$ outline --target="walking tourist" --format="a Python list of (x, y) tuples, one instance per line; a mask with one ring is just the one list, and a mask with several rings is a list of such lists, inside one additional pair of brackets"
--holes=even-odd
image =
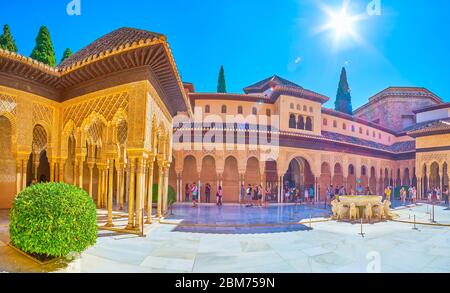
[(404, 187), (402, 187), (400, 191), (400, 198), (403, 205), (407, 204), (406, 203), (406, 191)]
[(185, 188), (185, 196), (186, 202), (190, 202), (189, 201), (191, 186), (187, 183), (186, 183)]
[(259, 186), (257, 185), (255, 185), (253, 189), (253, 207), (257, 207), (258, 206), (258, 202), (259, 194), (258, 196), (259, 190)]
[(314, 206), (315, 199), (314, 201), (314, 197), (315, 195), (313, 186), (311, 186), (309, 190), (309, 197), (310, 201)]
[(241, 207), (243, 203), (244, 205), (246, 198), (245, 200), (246, 192), (244, 184), (241, 184), (240, 191), (240, 203)]
[(205, 186), (205, 201), (206, 203), (210, 203), (211, 187), (211, 186), (208, 182)]
[(252, 188), (251, 184), (248, 184), (247, 191), (247, 205), (245, 206), (250, 207), (252, 206)]
[(417, 191), (415, 187), (412, 187), (411, 200), (413, 204), (416, 204), (417, 198)]
[(388, 201), (390, 201), (391, 191), (390, 187), (388, 186), (387, 186), (384, 191), (385, 195), (385, 199)]
[(217, 198), (217, 204), (218, 206), (222, 206), (223, 204), (223, 193), (222, 186), (219, 186), (217, 192), (216, 196)]
[(445, 205), (447, 205), (448, 207), (449, 203), (449, 190), (448, 186), (445, 186), (443, 191), (443, 195), (445, 203)]
[(258, 203), (260, 207), (262, 207), (263, 197), (264, 190), (262, 185), (259, 185), (258, 192)]
[(436, 190), (436, 200), (438, 204), (440, 204), (442, 199), (442, 193), (440, 187), (437, 187)]
[(304, 194), (304, 200), (305, 204), (307, 204), (309, 200), (309, 191), (307, 187), (305, 187)]
[(192, 190), (191, 188), (192, 195), (193, 207), (197, 207), (198, 197), (198, 188), (195, 182), (192, 185)]

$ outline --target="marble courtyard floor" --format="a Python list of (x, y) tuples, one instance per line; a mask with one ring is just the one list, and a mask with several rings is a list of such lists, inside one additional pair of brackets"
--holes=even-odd
[[(146, 237), (116, 234), (106, 231), (100, 231), (97, 243), (83, 253), (80, 257), (65, 268), (52, 267), (44, 268), (38, 266), (7, 248), (7, 212), (0, 212), (0, 271), (16, 272), (41, 271), (74, 272), (203, 272), (211, 273), (232, 272), (275, 272), (279, 273), (290, 272), (366, 272), (374, 254), (378, 258), (381, 272), (450, 272), (450, 227), (433, 225), (418, 225), (418, 230), (413, 230), (413, 224), (390, 221), (363, 225), (365, 237), (359, 235), (361, 225), (328, 221), (324, 221), (330, 213), (321, 206), (314, 207), (273, 206), (269, 209), (240, 207), (236, 205), (219, 208), (212, 206), (203, 206), (197, 209), (192, 208), (187, 205), (176, 205), (173, 210), (173, 215), (168, 217), (161, 223), (155, 223), (145, 227)], [(413, 214), (424, 223), (430, 223), (426, 205), (411, 207), (398, 207), (393, 211), (405, 222)], [(440, 224), (450, 223), (450, 212), (446, 207), (435, 206), (435, 217)], [(312, 224), (308, 223), (311, 216)]]

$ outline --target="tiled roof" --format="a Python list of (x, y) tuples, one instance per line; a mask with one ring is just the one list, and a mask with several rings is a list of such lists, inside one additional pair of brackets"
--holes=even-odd
[(293, 87), (299, 89), (303, 89), (302, 87), (290, 81), (280, 77), (276, 75), (273, 76), (265, 79), (256, 83), (245, 88), (244, 87), (244, 92), (248, 94), (249, 93), (262, 93), (271, 87), (276, 85), (279, 86)]
[(139, 43), (139, 41), (151, 40), (155, 39), (166, 38), (161, 34), (152, 32), (138, 29), (123, 27), (105, 35), (101, 37), (87, 46), (77, 52), (73, 55), (62, 62), (58, 67), (60, 68), (64, 68), (68, 67), (73, 64), (80, 62), (92, 56), (97, 55), (121, 46), (134, 43), (134, 42)]
[(419, 123), (405, 129), (405, 131), (409, 134), (414, 134), (430, 132), (446, 130), (450, 131), (450, 118), (446, 118), (444, 119), (440, 119)]
[(411, 152), (415, 150), (415, 141), (400, 142), (392, 145), (386, 145), (367, 140), (361, 139), (356, 137), (348, 136), (337, 133), (322, 131), (322, 136), (328, 139), (343, 142), (354, 144), (358, 145), (377, 149), (391, 152), (398, 153)]

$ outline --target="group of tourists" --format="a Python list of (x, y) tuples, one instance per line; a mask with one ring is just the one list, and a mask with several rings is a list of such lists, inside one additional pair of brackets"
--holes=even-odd
[(295, 203), (296, 205), (304, 203), (305, 204), (311, 203), (314, 204), (315, 200), (315, 194), (313, 186), (309, 186), (311, 187), (305, 187), (302, 192), (301, 188), (297, 187), (285, 187), (285, 192), (284, 194), (286, 203)]
[[(254, 185), (248, 184), (247, 188), (246, 188), (243, 183), (240, 188), (240, 205), (246, 204), (244, 205), (247, 207), (263, 207), (263, 196), (264, 190), (262, 185)], [(267, 200), (264, 201), (265, 206), (267, 206)], [(265, 193), (269, 192), (268, 188)]]
[(445, 186), (443, 190), (438, 186), (439, 187), (432, 187), (427, 193), (427, 199), (428, 203), (432, 203), (432, 202), (440, 204), (442, 201), (443, 199), (445, 204), (445, 205), (449, 205), (449, 190), (448, 186)]
[[(199, 196), (200, 190), (196, 182), (191, 183), (193, 184), (186, 184), (185, 187), (185, 198), (188, 203), (190, 200), (190, 195), (192, 195), (192, 199), (193, 207), (197, 207), (198, 206)], [(219, 186), (216, 193), (216, 203), (219, 207), (223, 205), (223, 191), (222, 186)], [(211, 195), (212, 187), (210, 183), (206, 183), (205, 186), (205, 202), (210, 204), (211, 200)]]
[(413, 205), (417, 203), (417, 190), (415, 186), (411, 186), (407, 189), (404, 187), (403, 186), (400, 190), (400, 199), (403, 205), (405, 205), (409, 199)]

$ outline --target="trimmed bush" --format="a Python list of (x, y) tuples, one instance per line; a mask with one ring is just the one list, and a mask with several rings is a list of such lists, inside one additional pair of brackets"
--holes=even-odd
[[(169, 206), (176, 202), (176, 193), (172, 186), (169, 185), (168, 188), (168, 206)], [(158, 195), (158, 184), (154, 184), (153, 187), (153, 192), (152, 201), (153, 203), (157, 203)]]
[(10, 243), (28, 254), (49, 257), (64, 257), (71, 253), (80, 253), (96, 242), (97, 232), (96, 206), (88, 194), (84, 190), (71, 185), (60, 183), (40, 183), (28, 187), (17, 196), (10, 213)]

